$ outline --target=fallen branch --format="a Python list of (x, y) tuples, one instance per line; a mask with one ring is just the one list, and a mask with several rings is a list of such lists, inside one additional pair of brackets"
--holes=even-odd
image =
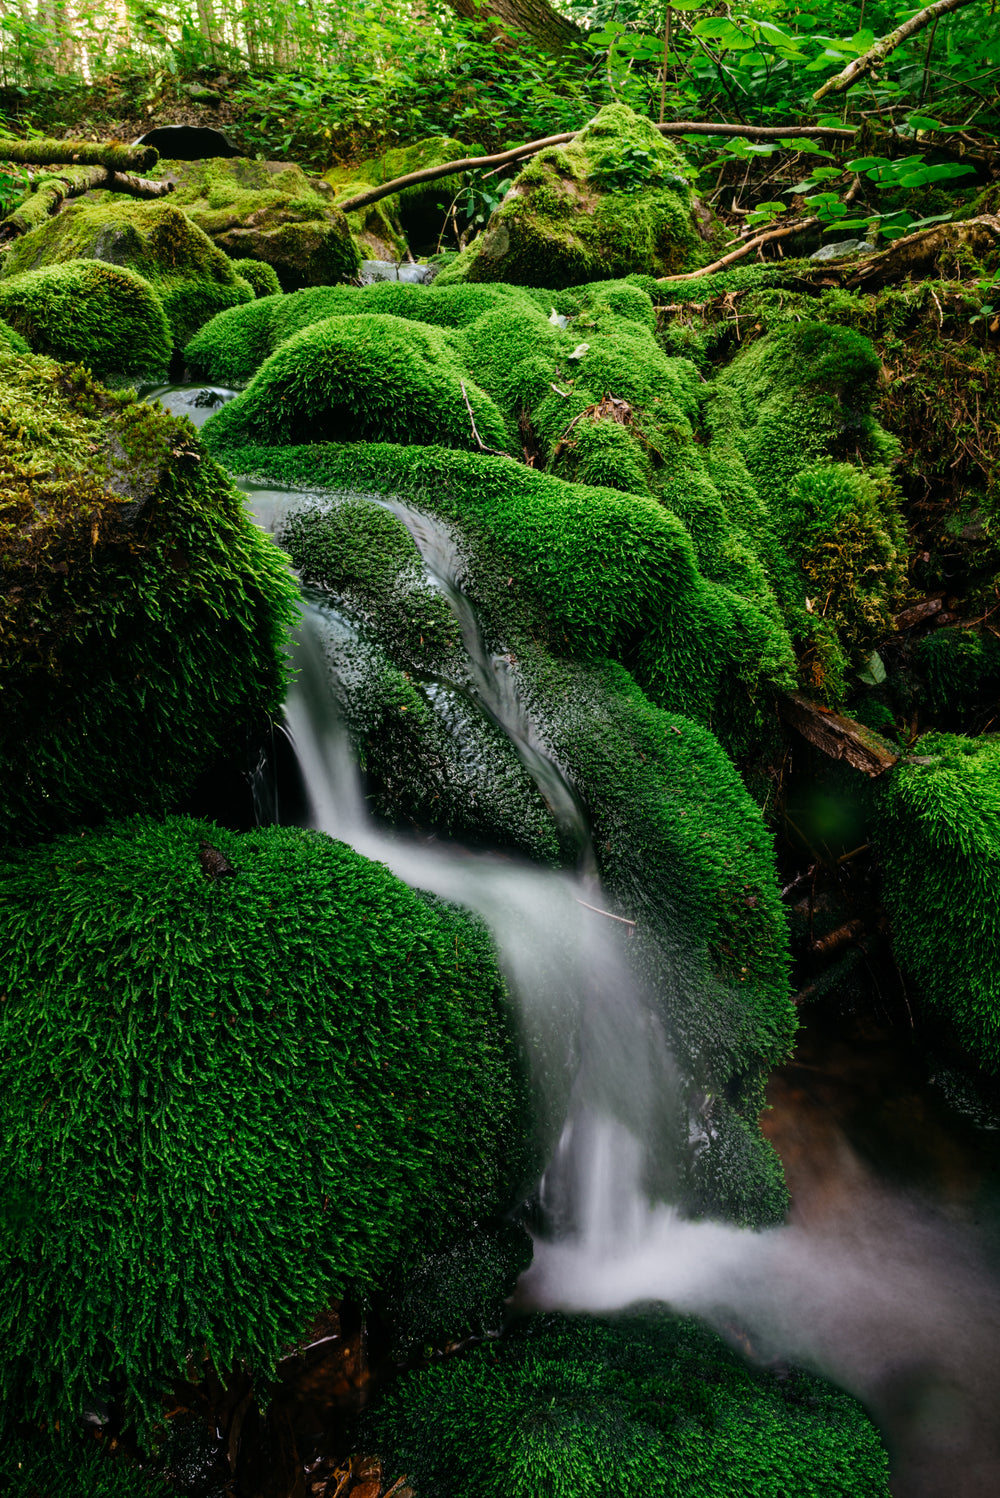
[(765, 244), (783, 239), (815, 226), (819, 221), (818, 217), (813, 216), (778, 229), (770, 230), (754, 237), (717, 261), (692, 272), (657, 278), (660, 283), (670, 283), (685, 282), (708, 276), (724, 268)]
[(27, 233), (59, 210), (63, 201), (91, 190), (102, 189), (143, 198), (158, 198), (174, 190), (173, 182), (156, 181), (122, 173), (110, 172), (100, 166), (69, 167), (63, 174), (33, 174), (31, 179), (34, 189), (0, 225), (0, 234), (17, 236)]
[(878, 776), (898, 762), (899, 755), (888, 741), (865, 726), (832, 711), (796, 693), (789, 693), (780, 699), (780, 714), (811, 743), (834, 760), (842, 760), (871, 777)]
[(911, 274), (923, 275), (935, 269), (939, 260), (946, 255), (957, 256), (960, 250), (980, 260), (1000, 245), (1000, 216), (988, 214), (971, 219), (937, 225), (896, 240), (884, 251), (867, 259), (861, 266), (852, 266), (844, 277), (846, 286), (864, 291), (876, 291)]
[[(509, 165), (550, 147), (568, 143), (579, 135), (581, 131), (570, 131), (531, 141), (507, 151), (487, 156), (466, 157), (418, 170), (378, 185), (335, 204), (344, 212), (354, 212), (366, 207), (395, 192), (462, 172)], [(792, 125), (785, 127), (759, 127), (721, 123), (681, 121), (654, 125), (664, 136), (696, 134), (747, 138), (752, 140), (771, 141), (799, 137), (853, 141), (858, 133), (854, 130), (842, 127), (803, 127)]]
[(129, 146), (117, 141), (106, 143), (41, 139), (26, 142), (0, 137), (0, 160), (16, 164), (43, 166), (50, 165), (99, 166), (110, 172), (149, 172), (159, 160), (159, 152), (153, 146)]
[(930, 24), (935, 23), (942, 16), (976, 2), (976, 0), (936, 0), (936, 2), (913, 16), (892, 32), (880, 39), (865, 53), (854, 59), (841, 72), (825, 82), (812, 96), (813, 102), (817, 103), (830, 93), (842, 93), (882, 66), (888, 56), (902, 44)]
[(460, 387), (470, 420), (473, 435), (480, 452), (508, 458), (510, 454), (487, 446), (483, 443), (477, 429), (471, 405), (466, 390), (464, 382), (460, 382)]

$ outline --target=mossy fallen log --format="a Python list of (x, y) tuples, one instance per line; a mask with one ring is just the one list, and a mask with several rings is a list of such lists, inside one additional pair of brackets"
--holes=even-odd
[(0, 236), (25, 234), (59, 210), (65, 200), (93, 190), (105, 190), (145, 199), (162, 197), (173, 191), (173, 183), (156, 181), (120, 172), (110, 172), (99, 166), (77, 166), (57, 174), (34, 174), (31, 183), (33, 190), (0, 225)]
[(21, 165), (62, 165), (97, 166), (111, 172), (149, 172), (159, 160), (159, 152), (153, 146), (130, 146), (118, 141), (103, 143), (42, 138), (29, 141), (0, 137), (0, 160)]

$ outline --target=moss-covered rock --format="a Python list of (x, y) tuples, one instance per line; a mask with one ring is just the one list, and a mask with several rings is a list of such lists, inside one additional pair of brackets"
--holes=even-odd
[(172, 333), (159, 297), (148, 281), (128, 268), (86, 259), (46, 266), (0, 281), (0, 316), (25, 338), (34, 352), (61, 360), (83, 363), (96, 375), (162, 375), (171, 361)]
[(519, 174), (482, 235), (438, 277), (445, 286), (455, 281), (507, 281), (523, 285), (556, 288), (599, 279), (612, 279), (637, 271), (661, 276), (689, 269), (701, 262), (704, 250), (695, 228), (691, 187), (685, 162), (677, 149), (646, 120), (621, 104), (606, 106), (571, 143), (539, 152)]
[(0, 1314), (5, 1348), (0, 1383), (15, 1407), (64, 1418), (94, 1389), (113, 1387), (145, 1405), (205, 1349), (220, 1371), (240, 1360), (263, 1372), (332, 1298), (385, 1284), (516, 1200), (526, 1186), (525, 1101), (500, 978), (485, 931), (468, 916), (405, 888), (387, 870), (320, 834), (276, 828), (240, 835), (178, 817), (165, 823), (137, 820), (55, 841), (0, 864), (0, 941), (6, 996), (0, 1023), (0, 1085), (5, 1119), (0, 1144), (4, 1179), (29, 1185), (30, 1207), (4, 1254)]
[(233, 261), (234, 270), (250, 285), (257, 299), (281, 294), (282, 288), (276, 272), (272, 266), (261, 261), (249, 259), (238, 259)]
[(384, 314), (332, 317), (310, 326), (283, 342), (244, 390), (209, 421), (215, 446), (354, 439), (405, 441), (471, 448), (477, 446), (473, 426), (486, 446), (502, 448), (508, 439), (501, 413), (467, 373), (454, 340), (444, 331)]
[(925, 735), (914, 747), (914, 756), (877, 782), (874, 841), (884, 872), (884, 897), (891, 916), (896, 954), (914, 977), (925, 999), (985, 1068), (1000, 1071), (1000, 919), (996, 895), (1000, 866), (1000, 736), (973, 739), (938, 733)]
[(361, 260), (344, 215), (332, 203), (332, 194), (324, 182), (308, 178), (298, 165), (236, 158), (211, 158), (200, 162), (165, 161), (158, 164), (156, 175), (175, 182), (174, 200), (217, 246), (236, 259), (248, 258), (272, 265), (284, 290), (344, 281), (356, 276)]
[(182, 348), (197, 328), (220, 311), (254, 299), (250, 286), (239, 277), (230, 259), (173, 202), (124, 200), (120, 195), (102, 192), (67, 203), (61, 212), (15, 242), (2, 261), (2, 275), (6, 279), (27, 271), (81, 259), (131, 268), (151, 284), (162, 302), (177, 348)]
[[(392, 260), (405, 256), (411, 243), (419, 247), (437, 241), (444, 223), (446, 209), (461, 187), (461, 178), (450, 176), (426, 183), (416, 184), (389, 195), (368, 207), (346, 215), (358, 242), (367, 250), (370, 258)], [(426, 168), (482, 154), (483, 146), (470, 146), (445, 136), (433, 136), (353, 165), (336, 165), (323, 174), (323, 181), (334, 188), (338, 201), (346, 201), (367, 189)]]
[(0, 698), (0, 837), (23, 842), (77, 822), (174, 805), (217, 754), (280, 705), (285, 685), (284, 636), (296, 593), (285, 558), (249, 518), (240, 495), (202, 448), (190, 425), (100, 388), (81, 368), (0, 352), (0, 469), (6, 501), (0, 524)]
[(474, 1492), (478, 1498), (735, 1498), (782, 1498), (785, 1494), (888, 1498), (888, 1458), (875, 1429), (856, 1400), (807, 1373), (792, 1371), (782, 1377), (749, 1367), (714, 1334), (688, 1320), (659, 1315), (611, 1322), (535, 1317), (500, 1340), (424, 1372), (405, 1376), (365, 1421), (364, 1437), (379, 1449), (393, 1477), (404, 1474), (419, 1498), (451, 1498)]

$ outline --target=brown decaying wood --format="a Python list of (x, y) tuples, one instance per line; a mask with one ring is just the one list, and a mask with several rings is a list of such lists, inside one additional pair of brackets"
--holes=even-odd
[(901, 632), (909, 629), (940, 612), (943, 607), (943, 601), (941, 597), (927, 599), (904, 610), (895, 616), (894, 623), (896, 630)]
[(812, 942), (809, 949), (810, 953), (817, 955), (829, 955), (852, 942), (864, 932), (864, 923), (861, 919), (855, 918), (826, 935)]
[[(572, 131), (541, 138), (494, 155), (462, 158), (416, 171), (378, 185), (336, 204), (343, 212), (352, 212), (367, 207), (386, 196), (409, 187), (433, 181), (460, 172), (507, 165), (552, 146), (568, 143), (582, 132)], [(854, 140), (857, 131), (839, 127), (758, 127), (707, 122), (680, 121), (653, 126), (666, 136), (693, 134), (713, 135), (775, 141), (799, 137), (804, 138)]]
[(882, 66), (889, 54), (929, 24), (937, 22), (941, 16), (977, 2), (977, 0), (937, 0), (933, 4), (911, 17), (899, 27), (879, 40), (865, 53), (851, 61), (841, 72), (825, 82), (812, 96), (814, 104), (830, 93), (844, 92), (857, 82)]
[(833, 759), (845, 761), (853, 767), (873, 778), (898, 763), (899, 756), (889, 743), (877, 733), (814, 702), (797, 693), (789, 693), (780, 698), (780, 711), (785, 720), (816, 747)]

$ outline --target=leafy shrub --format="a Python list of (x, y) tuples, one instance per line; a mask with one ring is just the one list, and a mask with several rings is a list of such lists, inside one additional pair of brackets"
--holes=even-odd
[(0, 1318), (4, 1341), (0, 1386), (25, 1411), (63, 1419), (92, 1391), (109, 1386), (146, 1405), (204, 1349), (223, 1373), (239, 1358), (263, 1373), (332, 1298), (388, 1283), (510, 1203), (525, 1187), (524, 1103), (502, 985), (486, 934), (469, 916), (409, 890), (384, 869), (321, 834), (274, 828), (237, 836), (211, 825), (174, 817), (162, 824), (140, 819), (56, 840), (0, 864), (0, 944), (7, 996), (0, 1015), (1, 1155), (4, 1179), (31, 1183), (32, 1207), (3, 1254)]
[(404, 1473), (420, 1498), (451, 1498), (474, 1492), (478, 1498), (670, 1498), (824, 1498), (833, 1492), (846, 1498), (888, 1498), (888, 1461), (875, 1430), (854, 1398), (801, 1371), (777, 1376), (748, 1366), (715, 1335), (689, 1320), (662, 1315), (606, 1321), (533, 1317), (501, 1340), (402, 1380), (364, 1422), (364, 1437), (380, 1450), (393, 1475)]
[(166, 370), (171, 358), (171, 332), (160, 299), (148, 281), (126, 267), (105, 264), (98, 261), (81, 260), (46, 266), (0, 281), (0, 315), (26, 339), (35, 353), (84, 364), (96, 374), (157, 374)]
[(192, 429), (156, 408), (111, 395), (80, 369), (0, 351), (0, 474), (7, 501), (0, 522), (0, 703), (0, 835), (22, 843), (78, 822), (174, 806), (219, 753), (281, 704), (285, 681), (284, 641), (296, 594), (285, 558), (249, 517), (239, 493), (205, 453)]

